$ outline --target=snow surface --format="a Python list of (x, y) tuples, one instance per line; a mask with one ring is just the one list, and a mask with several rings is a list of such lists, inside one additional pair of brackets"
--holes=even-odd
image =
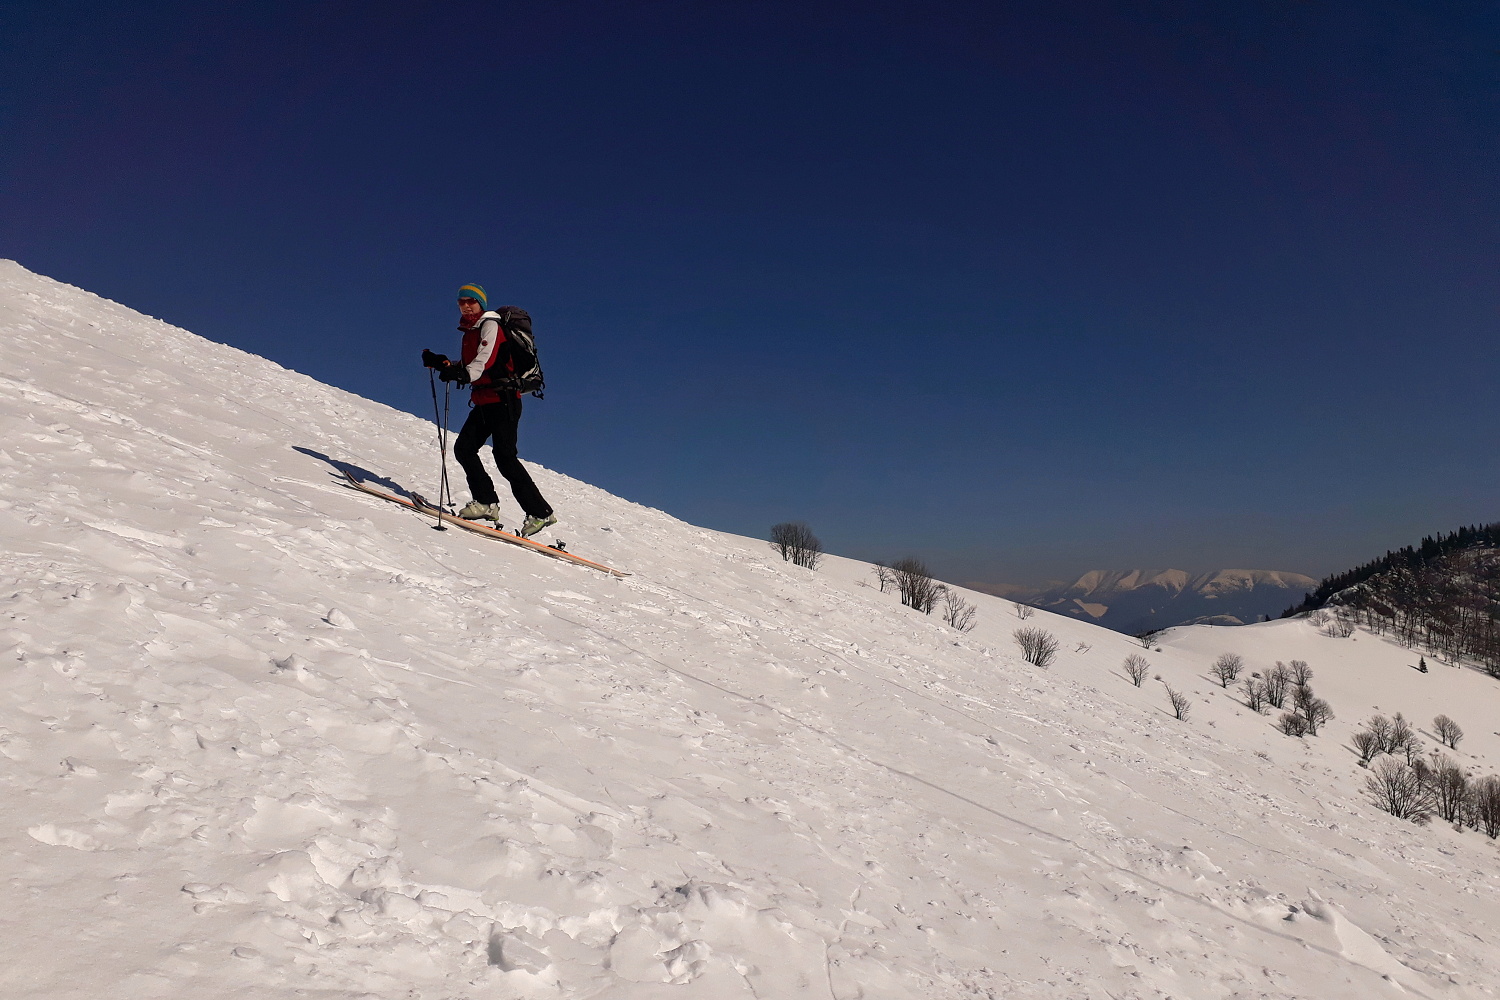
[[(0, 995), (9, 998), (794, 998), (1483, 997), (1500, 990), (1497, 846), (1475, 833), (1394, 821), (1365, 802), (1347, 736), (1376, 705), (1422, 724), (1442, 710), (1469, 730), (1459, 758), (1488, 772), (1500, 770), (1499, 684), (1450, 665), (1416, 674), (1410, 654), (1373, 637), (1326, 639), (1306, 622), (1173, 630), (1149, 656), (1155, 673), (1194, 697), (1187, 723), (1169, 717), (1161, 683), (1130, 687), (1118, 666), (1135, 641), (1092, 625), (1040, 612), (1024, 624), (1053, 630), (1064, 644), (1051, 670), (1018, 659), (1010, 602), (973, 593), (980, 625), (964, 636), (872, 589), (868, 566), (832, 557), (815, 573), (782, 563), (762, 542), (701, 529), (537, 467), (571, 550), (635, 573), (624, 581), (456, 531), (437, 533), (413, 514), (335, 484), (342, 462), (387, 486), (432, 490), (432, 425), (0, 262), (0, 607), (0, 844), (6, 875), (0, 905)], [(1305, 658), (1340, 717), (1317, 739), (1287, 739), (1206, 677), (1211, 657), (1236, 648), (1259, 670), (1276, 659)]]

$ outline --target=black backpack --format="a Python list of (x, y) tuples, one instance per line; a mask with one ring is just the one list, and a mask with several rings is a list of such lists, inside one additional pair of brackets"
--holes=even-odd
[(513, 363), (514, 373), (500, 379), (494, 379), (495, 383), (521, 393), (529, 393), (538, 398), (544, 398), (545, 381), (537, 354), (532, 329), (531, 317), (525, 310), (514, 306), (503, 306), (495, 311), (505, 334)]

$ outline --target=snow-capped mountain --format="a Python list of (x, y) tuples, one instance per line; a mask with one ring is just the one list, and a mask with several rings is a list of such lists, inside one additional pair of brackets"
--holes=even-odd
[(1193, 575), (1180, 570), (1092, 570), (1071, 584), (1036, 592), (1014, 594), (1015, 598), (1031, 605), (1133, 635), (1177, 625), (1197, 623), (1231, 625), (1260, 621), (1263, 615), (1274, 617), (1296, 603), (1316, 586), (1316, 581), (1301, 574), (1278, 571), (1227, 569)]
[[(1493, 996), (1500, 987), (1500, 905), (1491, 840), (1397, 821), (1369, 805), (1347, 738), (1373, 706), (1421, 721), (1442, 710), (1468, 726), (1464, 764), (1494, 772), (1500, 685), (1468, 669), (1410, 670), (1406, 651), (1367, 635), (1332, 640), (1305, 621), (1167, 632), (1151, 652), (1124, 635), (1042, 611), (1022, 623), (1004, 600), (973, 593), (979, 625), (962, 634), (878, 591), (868, 565), (832, 557), (816, 572), (783, 563), (763, 542), (700, 529), (536, 466), (570, 549), (635, 574), (620, 580), (458, 531), (434, 532), (423, 518), (338, 485), (338, 469), (354, 468), (387, 488), (432, 488), (434, 428), (428, 423), (0, 262), (0, 747), (0, 995), (18, 1000), (200, 998), (865, 1000)], [(1289, 739), (1204, 674), (1230, 642), (1260, 671), (1278, 658), (1306, 658), (1339, 717), (1315, 739)], [(1118, 669), (1132, 651), (1192, 703), (1188, 721), (1169, 716), (1160, 682), (1134, 688)], [(1011, 633), (1023, 625), (1053, 632), (1061, 648), (1046, 669), (1021, 660)]]

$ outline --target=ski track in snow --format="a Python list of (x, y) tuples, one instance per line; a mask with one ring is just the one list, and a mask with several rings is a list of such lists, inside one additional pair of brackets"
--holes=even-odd
[[(6, 997), (624, 998), (1080, 998), (1485, 997), (1500, 988), (1496, 846), (1476, 834), (1395, 822), (1366, 803), (1346, 737), (1374, 705), (1424, 721), (1445, 710), (1470, 730), (1460, 760), (1500, 771), (1496, 684), (1466, 670), (1404, 671), (1406, 653), (1371, 636), (1329, 641), (1304, 623), (1170, 632), (1152, 670), (1194, 696), (1190, 722), (1172, 720), (1155, 681), (1135, 690), (1117, 668), (1135, 641), (1044, 612), (1031, 619), (1063, 639), (1063, 655), (1046, 671), (1018, 659), (1009, 602), (975, 594), (980, 627), (962, 636), (869, 587), (867, 567), (831, 556), (816, 574), (781, 563), (761, 542), (699, 529), (536, 466), (571, 550), (636, 574), (622, 581), (458, 532), (436, 533), (414, 514), (336, 486), (338, 462), (381, 485), (421, 490), (432, 475), (432, 425), (0, 262), (0, 536), (0, 784), (7, 877), (0, 989)], [(1340, 717), (1316, 740), (1286, 739), (1205, 677), (1213, 655), (1235, 647), (1259, 670), (1276, 659), (1307, 658)]]

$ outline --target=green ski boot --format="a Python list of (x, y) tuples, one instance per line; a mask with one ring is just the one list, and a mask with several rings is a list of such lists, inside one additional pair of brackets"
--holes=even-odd
[(519, 535), (524, 538), (532, 536), (546, 527), (555, 524), (557, 519), (555, 514), (549, 514), (544, 517), (539, 518), (528, 514), (518, 531)]
[(499, 503), (486, 504), (475, 501), (471, 501), (458, 512), (458, 517), (468, 520), (484, 520), (499, 521)]

